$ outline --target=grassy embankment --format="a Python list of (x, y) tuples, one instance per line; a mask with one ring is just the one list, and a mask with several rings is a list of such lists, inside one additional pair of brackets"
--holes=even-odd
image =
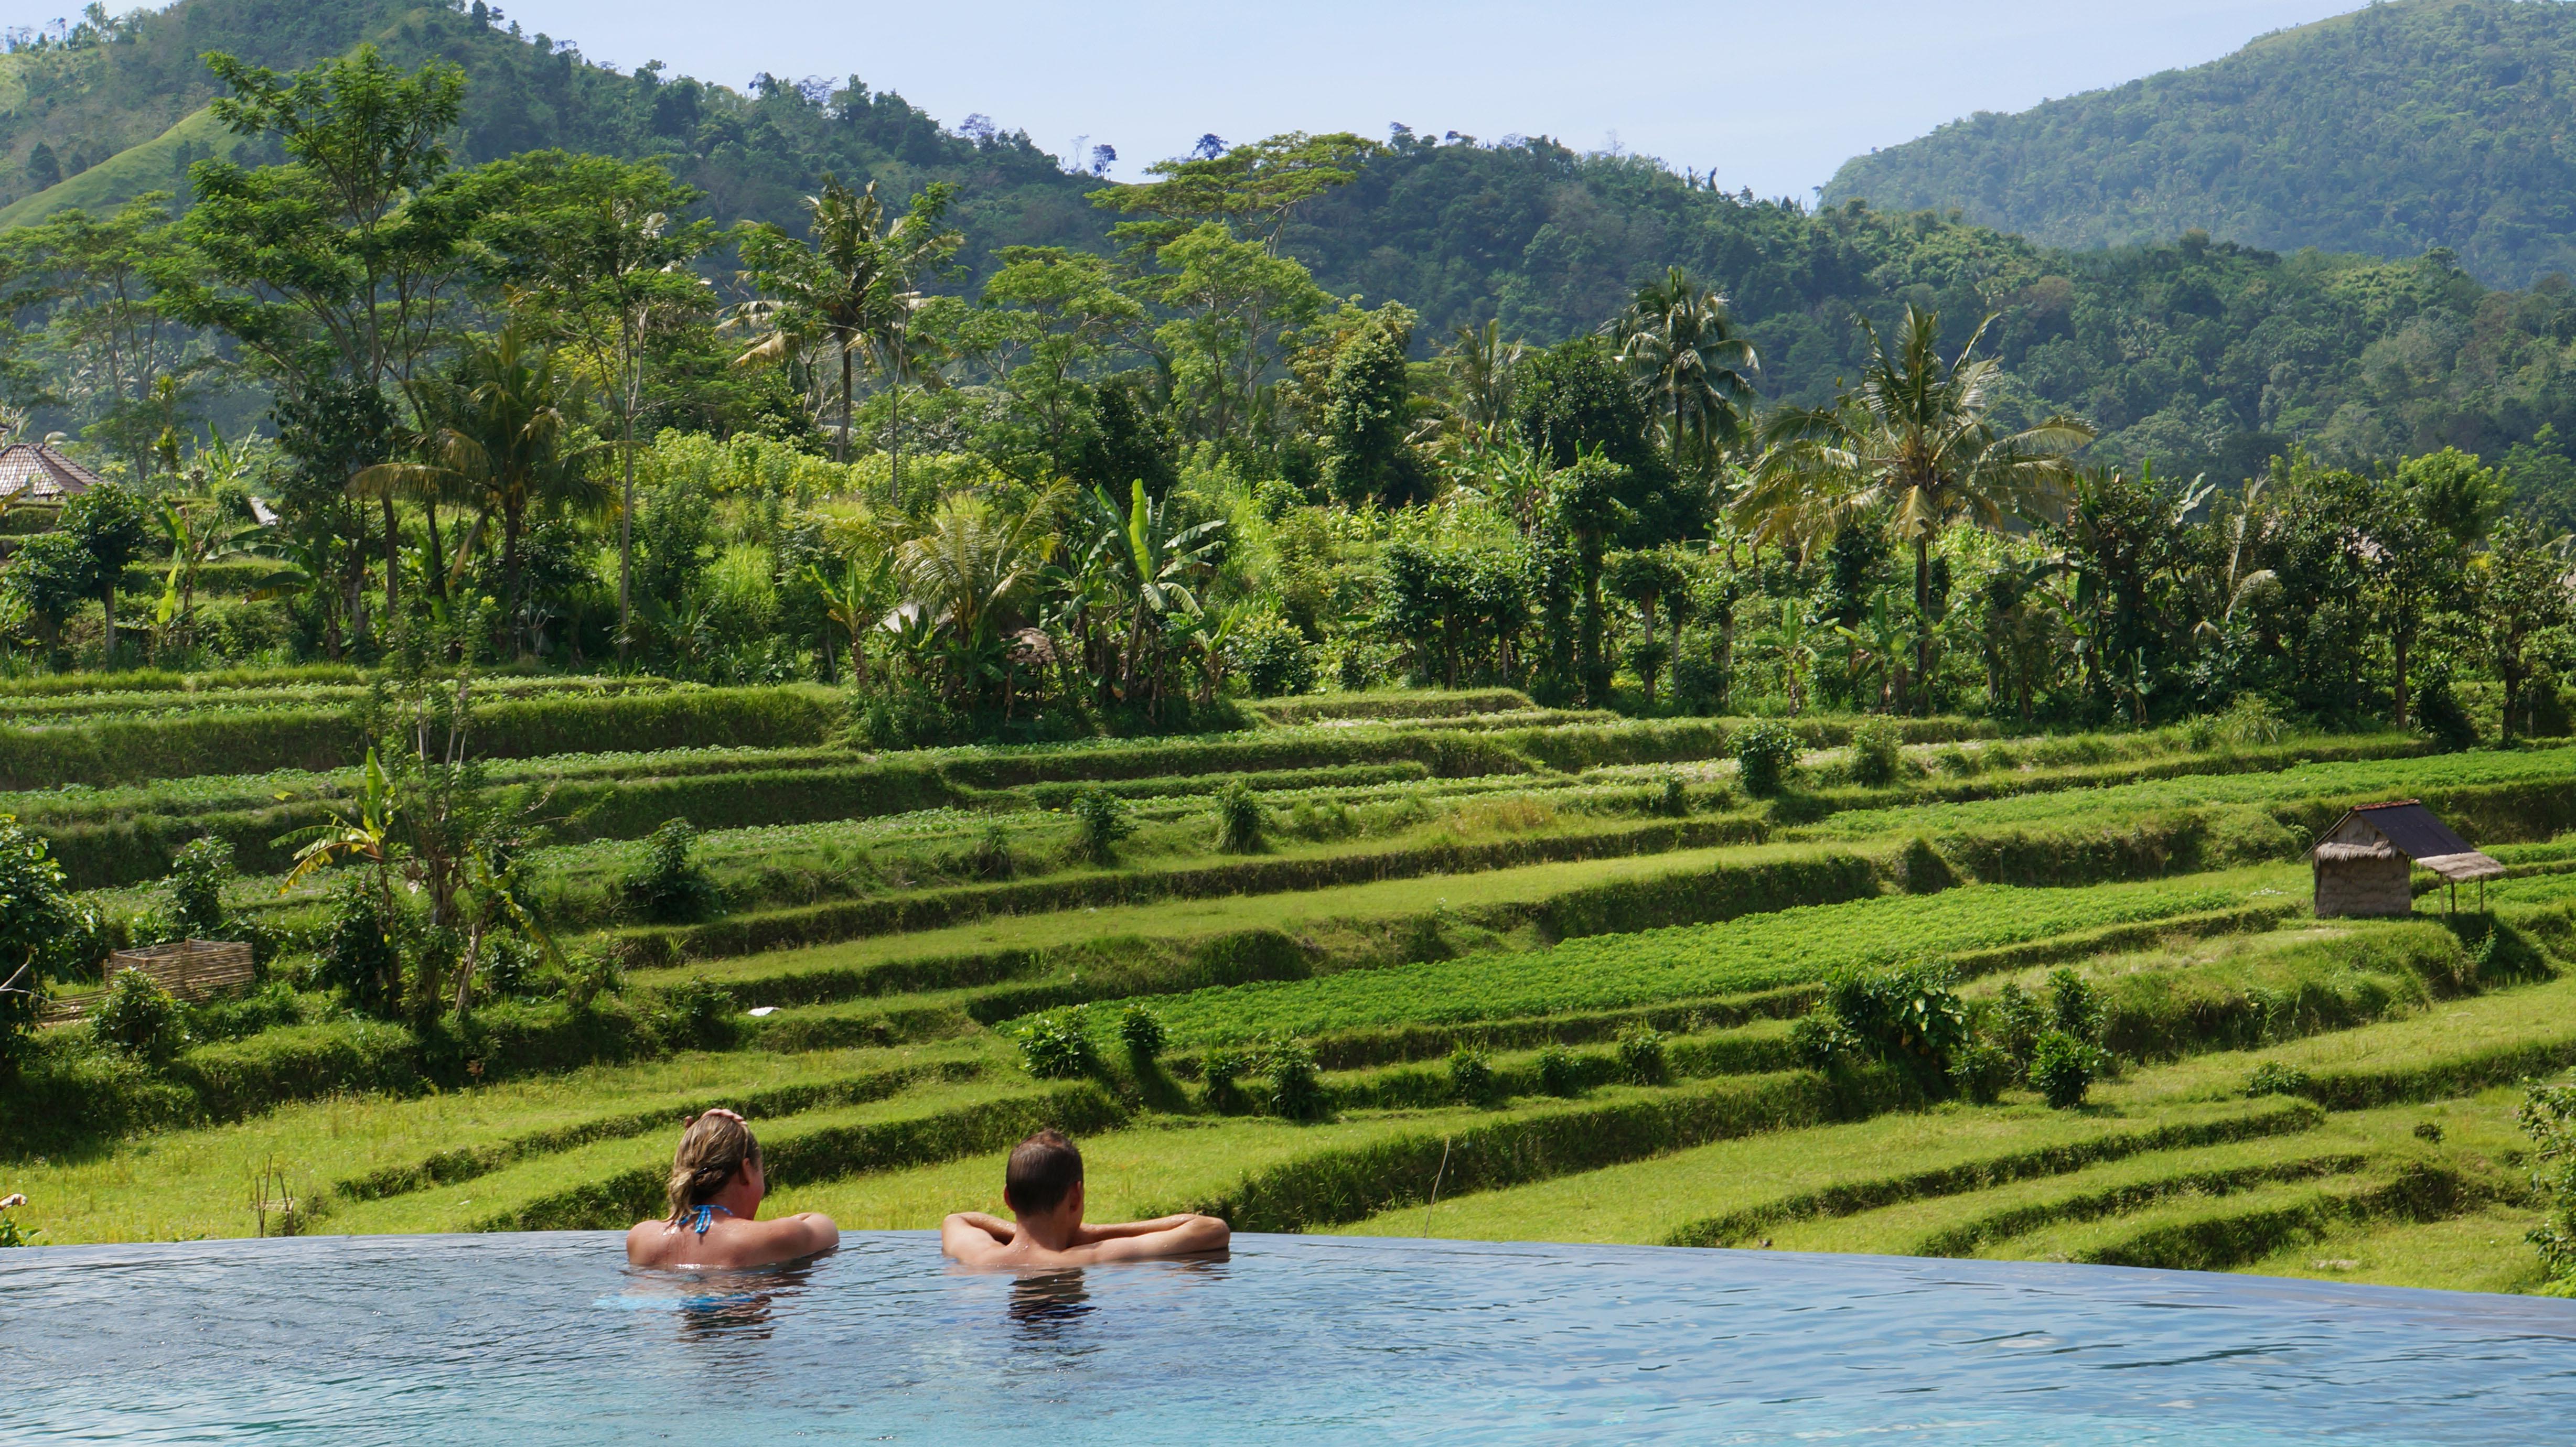
[[(248, 1173), (273, 1161), (298, 1183), (319, 1230), (404, 1230), (619, 1224), (651, 1202), (679, 1114), (724, 1099), (759, 1120), (789, 1207), (822, 1206), (854, 1226), (918, 1225), (997, 1192), (997, 1150), (1041, 1120), (1085, 1133), (1099, 1210), (1221, 1207), (1249, 1227), (1977, 1253), (2307, 1271), (2499, 1289), (2531, 1284), (2509, 1085), (2576, 1060), (2560, 969), (2576, 850), (2543, 842), (2576, 823), (2576, 754), (2418, 756), (2412, 741), (2376, 736), (2196, 750), (2179, 734), (2003, 741), (1933, 720), (1894, 787), (1849, 785), (1832, 726), (1812, 730), (1807, 785), (1781, 802), (1743, 799), (1723, 762), (1725, 726), (1548, 715), (1511, 696), (1299, 701), (1250, 735), (1166, 743), (856, 756), (814, 736), (760, 749), (531, 756), (494, 776), (587, 799), (544, 853), (548, 909), (567, 930), (606, 929), (634, 962), (626, 1003), (575, 1026), (560, 1004), (493, 1002), (496, 1038), (555, 1042), (474, 1085), (399, 1027), (354, 1023), (316, 996), (293, 996), (297, 1022), (192, 1051), (150, 1082), (157, 1128), (68, 1139), (5, 1167), (51, 1241), (246, 1233)], [(1935, 957), (1957, 964), (1975, 995), (2069, 962), (2102, 982), (2122, 1067), (2082, 1112), (2051, 1112), (2021, 1091), (1988, 1108), (1930, 1102), (1898, 1076), (1798, 1069), (1784, 1026), (1834, 969)], [(2482, 924), (2305, 926), (2301, 834), (2352, 801), (2422, 795), (2525, 874), (2495, 891), (2510, 948), (2471, 953)], [(175, 834), (265, 829), (347, 785), (330, 769), (284, 778), (201, 776), (12, 800), (108, 883), (126, 883)], [(709, 833), (702, 855), (738, 905), (723, 921), (665, 928), (622, 921), (613, 886), (652, 823), (725, 798), (753, 817), (803, 797), (802, 825)], [(1214, 1100), (1197, 1067), (1212, 1046), (1279, 1036), (1301, 1038), (1320, 1061), (1327, 1119), (1300, 1124), (1261, 1111), (1259, 1080)], [(1032, 1012), (1088, 1001), (1105, 1063), (1093, 1080), (1035, 1081), (999, 1030)], [(1097, 781), (1131, 798), (1141, 827), (1108, 869), (1067, 860), (1068, 791)], [(1237, 777), (1261, 792), (1270, 826), (1259, 854), (1218, 853), (1202, 796)], [(1131, 1062), (1111, 1040), (1116, 1001), (1144, 999), (1172, 1032), (1164, 1061)], [(1660, 1073), (1638, 1080), (1609, 1040), (1639, 1022), (1671, 1032)], [(1462, 1043), (1488, 1052), (1491, 1090), (1463, 1100), (1438, 1058)], [(2245, 1095), (2256, 1060), (2304, 1069), (2303, 1095)], [(679, 1028), (655, 1021), (701, 977), (728, 995)], [(234, 898), (287, 924), (310, 908), (253, 879)], [(382, 1055), (370, 1073), (317, 1065), (354, 1032)], [(960, 863), (995, 834), (1014, 862), (1003, 879)], [(157, 727), (145, 708), (97, 708), (121, 727)], [(302, 1049), (296, 1070), (252, 1068)]]

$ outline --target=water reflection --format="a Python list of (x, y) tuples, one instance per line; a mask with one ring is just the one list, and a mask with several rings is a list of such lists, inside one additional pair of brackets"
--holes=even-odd
[(1034, 1341), (1057, 1341), (1096, 1310), (1086, 1287), (1083, 1269), (1076, 1268), (1021, 1276), (1013, 1284), (1008, 1310), (1009, 1319), (1024, 1337)]
[(775, 1309), (781, 1297), (794, 1297), (812, 1282), (816, 1257), (778, 1266), (697, 1274), (649, 1274), (640, 1276), (624, 1297), (612, 1303), (629, 1309), (667, 1308), (677, 1320), (679, 1340), (692, 1343), (720, 1340), (768, 1340), (773, 1334)]

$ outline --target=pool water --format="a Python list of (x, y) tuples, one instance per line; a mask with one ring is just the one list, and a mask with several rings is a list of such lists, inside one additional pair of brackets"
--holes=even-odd
[(324, 1239), (0, 1251), (0, 1442), (624, 1443), (637, 1441), (954, 1443), (1593, 1442), (1981, 1444), (2538, 1443), (2576, 1439), (2576, 1303), (2174, 1272), (1781, 1253), (1243, 1236), (1226, 1261), (1129, 1265), (1024, 1279), (947, 1268), (928, 1233), (864, 1234), (810, 1265), (706, 1280), (629, 1273), (614, 1233)]

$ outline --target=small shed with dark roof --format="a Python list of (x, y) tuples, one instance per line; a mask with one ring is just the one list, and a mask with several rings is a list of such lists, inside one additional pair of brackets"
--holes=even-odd
[(47, 444), (36, 442), (15, 442), (0, 447), (0, 499), (16, 502), (58, 502), (100, 484), (104, 479)]
[(2504, 875), (2504, 865), (2473, 848), (2418, 801), (2406, 800), (2353, 808), (2321, 837), (2311, 853), (2315, 884), (2314, 910), (2317, 917), (2406, 915), (2412, 911), (2412, 867), (2423, 866), (2453, 886), (2469, 880), (2482, 881)]

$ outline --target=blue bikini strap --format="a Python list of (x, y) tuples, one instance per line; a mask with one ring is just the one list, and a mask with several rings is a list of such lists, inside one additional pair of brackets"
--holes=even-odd
[(721, 1211), (728, 1216), (732, 1214), (729, 1210), (712, 1204), (701, 1204), (696, 1207), (688, 1225), (698, 1236), (703, 1237), (711, 1227), (715, 1213)]

